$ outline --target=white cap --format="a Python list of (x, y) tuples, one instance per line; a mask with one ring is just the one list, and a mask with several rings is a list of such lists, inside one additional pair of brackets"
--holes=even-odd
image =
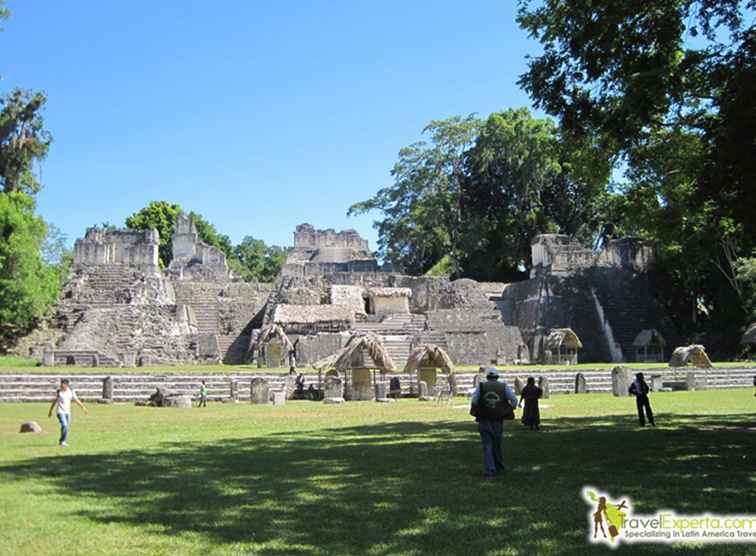
[(499, 374), (496, 368), (490, 367), (486, 369), (486, 376), (487, 378), (492, 377), (499, 378)]

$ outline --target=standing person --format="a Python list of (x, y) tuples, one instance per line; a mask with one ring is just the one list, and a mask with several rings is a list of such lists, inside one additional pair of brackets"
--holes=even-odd
[(201, 380), (201, 384), (199, 393), (200, 399), (198, 407), (207, 407), (207, 399), (208, 391), (205, 380)]
[(645, 427), (644, 409), (651, 426), (655, 427), (655, 422), (648, 395), (650, 389), (647, 383), (645, 382), (643, 373), (637, 373), (636, 378), (629, 388), (628, 392), (636, 397), (636, 404), (638, 413), (639, 423), (641, 427)]
[(540, 421), (539, 400), (543, 395), (543, 391), (540, 387), (536, 385), (534, 377), (528, 377), (526, 386), (522, 389), (519, 406), (522, 407), (524, 400), (524, 411), (522, 417), (522, 421), (523, 425), (527, 426), (532, 430), (539, 430)]
[(56, 396), (51, 405), (48, 413), (48, 417), (52, 416), (53, 409), (56, 408), (56, 414), (61, 426), (61, 431), (59, 441), (60, 447), (68, 447), (67, 439), (71, 424), (71, 401), (75, 401), (78, 406), (83, 410), (86, 415), (88, 411), (82, 402), (80, 401), (71, 387), (68, 379), (62, 379), (59, 387), (56, 392)]
[(502, 459), (502, 451), (503, 419), (514, 419), (514, 409), (517, 405), (517, 398), (511, 388), (504, 382), (498, 382), (499, 374), (495, 368), (488, 368), (486, 372), (486, 381), (480, 382), (472, 394), (470, 413), (476, 418), (483, 448), (484, 458), (484, 478), (490, 478), (504, 470)]

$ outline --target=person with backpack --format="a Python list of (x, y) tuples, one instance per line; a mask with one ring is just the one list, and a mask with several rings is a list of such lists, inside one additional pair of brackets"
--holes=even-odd
[(476, 418), (483, 448), (484, 464), (484, 478), (488, 479), (503, 471), (502, 450), (503, 421), (514, 419), (514, 409), (517, 405), (517, 397), (511, 388), (503, 381), (499, 381), (499, 372), (494, 368), (487, 368), (485, 374), (486, 380), (479, 383), (472, 394), (470, 414)]
[(637, 373), (635, 381), (630, 386), (628, 390), (630, 394), (635, 396), (639, 421), (639, 425), (644, 428), (645, 424), (644, 411), (652, 427), (655, 427), (655, 422), (648, 395), (650, 389), (647, 383), (645, 382), (643, 373)]

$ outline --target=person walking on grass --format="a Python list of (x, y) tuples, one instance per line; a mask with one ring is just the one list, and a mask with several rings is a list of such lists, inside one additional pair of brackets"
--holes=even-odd
[(197, 407), (207, 407), (207, 401), (208, 391), (205, 380), (201, 380), (201, 384), (199, 392), (200, 400)]
[(60, 447), (68, 447), (67, 440), (71, 424), (71, 402), (74, 401), (87, 415), (88, 411), (84, 405), (78, 398), (75, 392), (71, 387), (68, 379), (62, 379), (59, 387), (56, 392), (56, 396), (51, 405), (48, 413), (48, 417), (52, 416), (53, 409), (56, 409), (56, 414), (61, 426), (61, 431), (59, 441)]
[(522, 389), (519, 405), (521, 408), (524, 401), (524, 409), (521, 422), (532, 430), (539, 430), (540, 421), (539, 400), (543, 395), (543, 390), (535, 384), (535, 377), (528, 377), (526, 386)]
[(488, 479), (503, 471), (502, 450), (503, 420), (514, 419), (514, 409), (517, 405), (517, 398), (511, 388), (504, 382), (499, 382), (499, 372), (494, 368), (487, 368), (486, 373), (486, 381), (480, 382), (472, 394), (470, 414), (476, 418), (483, 448), (484, 460), (484, 478)]
[(655, 422), (648, 395), (650, 389), (647, 383), (645, 382), (643, 373), (637, 373), (635, 381), (630, 386), (628, 390), (630, 394), (635, 396), (639, 422), (640, 427), (645, 427), (644, 409), (647, 417), (652, 427), (655, 427)]

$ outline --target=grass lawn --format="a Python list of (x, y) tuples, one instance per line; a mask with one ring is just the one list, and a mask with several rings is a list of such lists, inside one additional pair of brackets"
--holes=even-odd
[[(655, 394), (652, 399), (660, 427), (639, 430), (635, 425), (633, 399), (600, 394), (555, 396), (542, 402), (543, 430), (531, 433), (516, 422), (506, 423), (505, 458), (510, 470), (492, 482), (483, 482), (480, 448), (476, 429), (461, 398), (449, 407), (407, 399), (394, 404), (355, 402), (336, 407), (312, 402), (291, 402), (282, 407), (221, 404), (187, 410), (91, 405), (89, 417), (75, 411), (69, 449), (56, 447), (57, 423), (46, 418), (46, 404), (0, 404), (0, 553), (17, 555), (166, 554), (365, 554), (608, 554), (608, 549), (587, 545), (588, 507), (579, 496), (582, 485), (590, 484), (613, 495), (631, 497), (638, 513), (665, 508), (684, 513), (756, 513), (756, 399), (750, 389)], [(756, 545), (723, 545), (673, 550), (679, 554), (754, 554)], [(673, 549), (659, 545), (635, 545), (619, 549), (620, 553), (671, 553)], [(20, 421), (35, 419), (46, 429), (41, 435), (17, 434)]]
[[(213, 365), (201, 364), (197, 365), (191, 364), (168, 366), (122, 368), (115, 369), (67, 366), (63, 367), (40, 367), (35, 359), (13, 356), (0, 356), (0, 374), (26, 373), (33, 374), (60, 374), (64, 372), (71, 375), (79, 374), (106, 373), (131, 374), (153, 373), (160, 374), (251, 373), (263, 372), (268, 373), (289, 373), (289, 367), (273, 368), (259, 368), (255, 365), (229, 365), (217, 364)], [(498, 369), (506, 371), (521, 371), (525, 373), (537, 370), (563, 370), (573, 373), (579, 370), (594, 369), (610, 369), (618, 365), (617, 363), (584, 363), (570, 366), (558, 365), (496, 365)], [(751, 361), (743, 362), (715, 362), (714, 366), (718, 368), (733, 368), (756, 367), (756, 362)], [(668, 363), (622, 363), (623, 366), (634, 368), (668, 368)], [(459, 372), (472, 372), (478, 370), (479, 365), (458, 365), (455, 369)], [(307, 374), (318, 374), (313, 368), (301, 368), (297, 371)]]

